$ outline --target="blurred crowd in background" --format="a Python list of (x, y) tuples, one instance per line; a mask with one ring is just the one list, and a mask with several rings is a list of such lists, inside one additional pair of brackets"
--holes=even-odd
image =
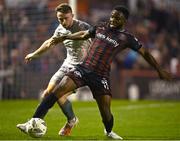
[[(1, 58), (3, 62), (3, 69), (6, 69), (14, 67), (22, 67), (28, 70), (49, 71), (49, 69), (54, 70), (54, 67), (58, 67), (65, 57), (65, 52), (63, 48), (54, 48), (51, 53), (44, 57), (40, 60), (33, 62), (28, 66), (24, 65), (24, 56), (36, 49), (47, 39), (53, 34), (54, 30), (58, 25), (54, 10), (50, 3), (56, 0), (29, 0), (25, 1), (21, 0), (5, 0), (0, 6), (0, 29), (1, 34), (0, 37), (2, 50), (1, 54)], [(178, 72), (178, 65), (180, 62), (180, 14), (176, 6), (176, 0), (171, 6), (169, 1), (165, 0), (157, 2), (154, 0), (142, 1), (144, 0), (138, 0), (133, 6), (126, 0), (117, 1), (112, 2), (107, 0), (105, 1), (87, 1), (89, 11), (78, 15), (78, 10), (77, 15), (78, 19), (84, 20), (88, 22), (92, 25), (96, 24), (99, 21), (107, 19), (113, 6), (117, 4), (126, 4), (132, 12), (127, 25), (127, 29), (137, 37), (145, 47), (149, 49), (153, 55), (162, 66), (174, 73)], [(140, 69), (138, 68), (150, 69), (146, 62), (133, 51), (127, 51), (117, 57), (115, 63), (119, 68), (132, 69)]]
[[(54, 73), (59, 67), (66, 56), (66, 52), (61, 44), (54, 48), (42, 57), (32, 62), (28, 65), (24, 63), (24, 57), (29, 53), (40, 47), (41, 44), (47, 39), (52, 36), (54, 31), (59, 23), (58, 23), (54, 9), (57, 5), (63, 2), (69, 2), (66, 0), (1, 0), (0, 5), (0, 70), (18, 69), (26, 71)], [(77, 0), (77, 18), (85, 21), (92, 25), (96, 24), (100, 21), (106, 21), (108, 18), (113, 7), (119, 4), (126, 5), (129, 9), (131, 14), (127, 24), (126, 29), (137, 37), (141, 42), (152, 54), (160, 65), (174, 74), (180, 73), (180, 2), (177, 0), (115, 0), (112, 1), (108, 0)], [(152, 69), (135, 51), (127, 50), (117, 56), (113, 63), (112, 67), (118, 70), (125, 69)]]

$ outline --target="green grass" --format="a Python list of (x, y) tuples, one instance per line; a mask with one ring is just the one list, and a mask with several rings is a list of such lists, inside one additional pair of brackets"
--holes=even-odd
[[(137, 102), (121, 101), (112, 101), (112, 111), (114, 115), (115, 121), (113, 130), (120, 135), (126, 140), (176, 140), (180, 139), (180, 102), (176, 101), (141, 101)], [(108, 139), (103, 135), (103, 127), (96, 103), (94, 102), (73, 102), (74, 110), (80, 121), (77, 127), (73, 131), (71, 137), (59, 137), (57, 134), (59, 130), (64, 124), (66, 120), (59, 108), (56, 104), (49, 112), (45, 119), (47, 124), (48, 128), (47, 134), (42, 138), (37, 140), (104, 140)], [(39, 101), (27, 100), (15, 100), (13, 101), (0, 101), (0, 140), (32, 140), (34, 139), (24, 134), (17, 129), (16, 128), (16, 124), (24, 122), (31, 117)]]

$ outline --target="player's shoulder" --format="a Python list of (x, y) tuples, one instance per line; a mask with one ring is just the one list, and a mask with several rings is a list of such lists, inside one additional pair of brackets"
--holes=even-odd
[(70, 33), (70, 32), (66, 29), (60, 24), (59, 24), (55, 31), (55, 35), (57, 36), (66, 35)]
[(129, 38), (134, 38), (136, 36), (132, 35), (134, 34), (130, 32), (126, 29), (122, 29), (124, 30), (119, 30), (119, 33), (123, 33), (125, 35)]
[(60, 23), (56, 29), (56, 31), (64, 31), (65, 33), (66, 30)]
[(134, 47), (131, 47), (135, 50), (138, 50), (142, 45), (142, 43), (138, 40), (134, 34), (126, 30), (127, 31), (122, 32), (125, 34), (130, 45)]
[(84, 21), (76, 19), (74, 19), (74, 24), (82, 28), (83, 29), (89, 29), (91, 27), (90, 24)]
[(56, 29), (66, 29), (60, 24), (59, 24)]

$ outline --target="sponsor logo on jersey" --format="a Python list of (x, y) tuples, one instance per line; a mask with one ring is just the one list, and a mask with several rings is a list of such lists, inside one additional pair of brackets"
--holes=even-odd
[(114, 47), (120, 46), (119, 45), (119, 43), (115, 40), (111, 38), (110, 37), (100, 33), (96, 34), (96, 37), (99, 39), (104, 40), (114, 45)]

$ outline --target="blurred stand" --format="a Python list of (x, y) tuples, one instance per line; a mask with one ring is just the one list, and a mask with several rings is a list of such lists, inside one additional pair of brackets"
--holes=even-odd
[(176, 100), (180, 100), (180, 73), (176, 74), (175, 79), (175, 80), (171, 82), (163, 81), (159, 79), (157, 74), (155, 71), (147, 70), (121, 70), (119, 76), (120, 81), (119, 86), (119, 91), (117, 95), (116, 93), (117, 98), (129, 99), (133, 101), (139, 100), (142, 99), (161, 99)]
[[(180, 54), (180, 5), (178, 0), (152, 0), (148, 1), (140, 0), (98, 0), (76, 0), (77, 4), (76, 11), (77, 18), (88, 22), (93, 25), (100, 21), (106, 21), (110, 14), (111, 9), (116, 5), (121, 4), (128, 6), (131, 12), (131, 16), (127, 25), (127, 29), (134, 34), (151, 53), (162, 67), (174, 74), (175, 82), (171, 84), (160, 81), (152, 69), (135, 51), (127, 50), (117, 56), (112, 64), (111, 79), (113, 98), (130, 98), (134, 100), (148, 98), (152, 98), (151, 95), (165, 95), (166, 91), (161, 91), (160, 89), (164, 90), (164, 86), (170, 86), (168, 90), (171, 94), (167, 94), (168, 99), (172, 94), (172, 99), (179, 96)], [(0, 70), (1, 74), (0, 81), (0, 93), (2, 99), (8, 99), (23, 98), (21, 99), (37, 98), (41, 90), (45, 89), (50, 78), (58, 69), (66, 56), (65, 49), (60, 44), (44, 55), (39, 59), (35, 60), (28, 64), (24, 64), (24, 57), (29, 53), (36, 49), (47, 39), (53, 34), (54, 30), (58, 25), (54, 9), (57, 5), (63, 2), (68, 2), (68, 0), (0, 0)], [(87, 91), (82, 90), (82, 93), (74, 99), (92, 99), (91, 93), (87, 90)], [(5, 75), (9, 70), (14, 73), (11, 75)], [(149, 71), (148, 76), (143, 76), (144, 72)], [(134, 75), (135, 72), (139, 72), (139, 76)], [(143, 82), (143, 85), (139, 85), (139, 82)], [(155, 97), (153, 98), (161, 98), (161, 96)], [(154, 87), (155, 89), (149, 90)], [(82, 94), (85, 93), (86, 97)]]

